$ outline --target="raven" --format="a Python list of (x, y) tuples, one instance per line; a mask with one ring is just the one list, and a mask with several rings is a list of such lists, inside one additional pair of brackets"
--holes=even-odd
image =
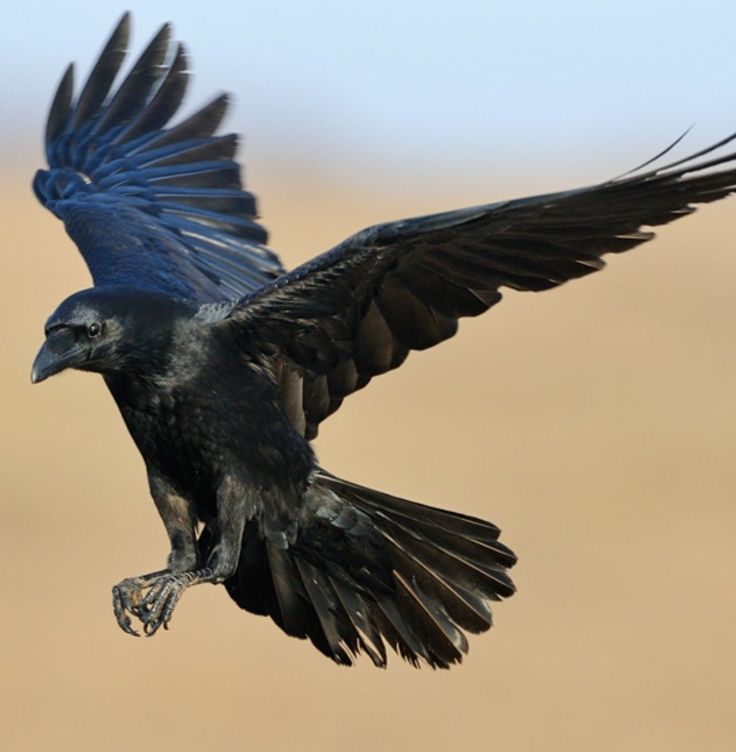
[(67, 298), (46, 321), (45, 341), (33, 365), (33, 383), (69, 368), (101, 373), (146, 464), (151, 494), (170, 538), (170, 554), (163, 570), (124, 580), (113, 588), (114, 614), (123, 631), (136, 635), (136, 619), (149, 636), (166, 627), (184, 590), (197, 583), (221, 583), (240, 608), (271, 617), (287, 634), (307, 639), (337, 663), (348, 664), (362, 651), (379, 667), (387, 665), (386, 643), (411, 663), (445, 668), (460, 661), (468, 648), (465, 632), (480, 633), (492, 626), (490, 604), (515, 592), (508, 571), (517, 558), (499, 539), (499, 528), (482, 520), (401, 499), (337, 478), (319, 466), (310, 445), (321, 422), (374, 377), (401, 366), (410, 351), (428, 348), (456, 334), (459, 317), (479, 315), (501, 300), (500, 288), (539, 292), (603, 268), (602, 255), (626, 251), (654, 237), (641, 228), (664, 224), (695, 211), (692, 205), (717, 200), (736, 190), (736, 152), (714, 157), (715, 150), (736, 139), (736, 134), (685, 159), (652, 170), (649, 162), (623, 176), (589, 187), (371, 226), (291, 272), (284, 271), (257, 219), (255, 197), (241, 185), (235, 134), (215, 135), (229, 103), (224, 94), (172, 127), (187, 86), (187, 57), (182, 44), (172, 45), (170, 26), (164, 24), (119, 86), (114, 85), (128, 45), (130, 17), (123, 15), (79, 94), (74, 96), (73, 65), (64, 74), (49, 112), (45, 140), (49, 170), (39, 170), (32, 184), (39, 201), (61, 219), (89, 267), (95, 286)]

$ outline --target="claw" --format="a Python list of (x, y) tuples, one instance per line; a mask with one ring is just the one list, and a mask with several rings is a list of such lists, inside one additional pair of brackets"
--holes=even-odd
[(141, 636), (132, 626), (131, 615), (142, 623), (144, 635), (151, 637), (162, 627), (167, 630), (175, 609), (183, 593), (189, 586), (202, 582), (218, 582), (210, 568), (175, 574), (167, 571), (158, 572), (124, 580), (113, 587), (113, 609), (118, 624), (125, 633), (135, 636)]
[(145, 614), (145, 604), (142, 591), (150, 585), (151, 581), (160, 577), (163, 572), (156, 572), (138, 577), (128, 578), (115, 585), (112, 589), (113, 609), (116, 620), (121, 629), (128, 634), (134, 636), (140, 636), (138, 632), (132, 627), (131, 616), (142, 621)]
[(143, 611), (141, 618), (146, 636), (153, 636), (162, 626), (167, 629), (174, 610), (184, 591), (192, 579), (183, 574), (175, 575), (171, 574), (163, 577), (156, 582), (144, 597), (141, 604)]
[(129, 581), (125, 581), (113, 587), (113, 609), (118, 624), (124, 632), (133, 636), (141, 636), (132, 626), (131, 620), (128, 613), (138, 616), (136, 606), (134, 602), (134, 595), (140, 594), (140, 590), (133, 590), (131, 593), (131, 587), (137, 587)]

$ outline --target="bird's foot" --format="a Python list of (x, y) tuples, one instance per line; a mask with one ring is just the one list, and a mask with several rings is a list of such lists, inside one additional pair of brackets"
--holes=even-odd
[(114, 614), (118, 624), (125, 633), (135, 636), (139, 636), (138, 632), (133, 628), (130, 615), (142, 621), (144, 612), (143, 605), (143, 591), (151, 585), (152, 581), (166, 574), (165, 570), (136, 577), (128, 578), (115, 585), (112, 590)]
[(183, 593), (190, 586), (204, 582), (214, 582), (219, 581), (208, 567), (187, 572), (177, 573), (166, 571), (124, 580), (113, 588), (113, 607), (118, 624), (126, 633), (137, 636), (139, 633), (133, 629), (130, 616), (137, 618), (142, 624), (144, 633), (148, 636), (154, 635), (162, 626), (167, 629), (175, 608)]

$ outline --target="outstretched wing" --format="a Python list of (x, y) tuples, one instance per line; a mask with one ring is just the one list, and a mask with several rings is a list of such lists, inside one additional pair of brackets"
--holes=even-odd
[(117, 88), (112, 87), (125, 57), (131, 19), (126, 12), (112, 34), (79, 95), (74, 100), (73, 65), (68, 68), (58, 88), (48, 118), (45, 141), (49, 170), (39, 170), (32, 185), (39, 200), (64, 222), (67, 231), (78, 246), (97, 285), (116, 284), (156, 290), (203, 302), (234, 300), (262, 286), (283, 271), (277, 257), (265, 247), (267, 233), (256, 221), (256, 198), (242, 189), (238, 164), (234, 160), (238, 138), (233, 134), (214, 136), (229, 104), (224, 94), (174, 127), (165, 127), (182, 103), (188, 79), (186, 54), (181, 43), (171, 49), (169, 25), (163, 26)]
[(247, 344), (276, 359), (289, 418), (310, 438), (315, 436), (320, 422), (337, 409), (346, 396), (366, 385), (372, 377), (400, 366), (410, 351), (428, 348), (456, 334), (459, 317), (478, 315), (501, 300), (500, 287), (524, 291), (542, 291), (603, 268), (603, 254), (625, 251), (655, 236), (641, 228), (664, 224), (695, 211), (692, 204), (714, 201), (736, 190), (736, 153), (701, 161), (697, 160), (736, 138), (736, 134), (693, 156), (658, 169), (618, 178), (592, 187), (476, 207), (376, 226), (365, 230), (237, 303), (227, 319)]

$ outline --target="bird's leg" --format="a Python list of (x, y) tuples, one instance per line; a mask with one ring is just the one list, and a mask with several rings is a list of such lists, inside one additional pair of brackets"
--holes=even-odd
[(150, 468), (148, 473), (150, 491), (163, 522), (170, 542), (171, 548), (167, 563), (167, 572), (180, 573), (191, 571), (197, 568), (199, 564), (199, 559), (195, 532), (197, 520), (193, 504), (177, 493), (171, 484), (160, 474)]
[[(147, 597), (160, 583), (173, 575), (189, 574), (196, 570), (199, 564), (195, 533), (196, 518), (191, 504), (177, 493), (164, 477), (149, 467), (149, 486), (158, 510), (166, 528), (171, 546), (166, 569), (136, 577), (128, 578), (113, 587), (113, 609), (118, 625), (127, 633), (138, 637), (138, 632), (132, 627), (130, 615), (143, 622), (144, 628), (148, 633), (149, 605)], [(145, 590), (150, 591), (144, 597)]]
[(149, 636), (155, 634), (161, 626), (167, 629), (174, 610), (184, 591), (194, 585), (204, 583), (220, 584), (236, 571), (240, 556), (243, 534), (247, 516), (248, 495), (241, 485), (227, 479), (220, 484), (217, 493), (217, 540), (210, 553), (205, 567), (183, 571), (171, 571), (163, 573), (155, 579), (137, 609), (136, 614), (144, 624), (144, 631)]

